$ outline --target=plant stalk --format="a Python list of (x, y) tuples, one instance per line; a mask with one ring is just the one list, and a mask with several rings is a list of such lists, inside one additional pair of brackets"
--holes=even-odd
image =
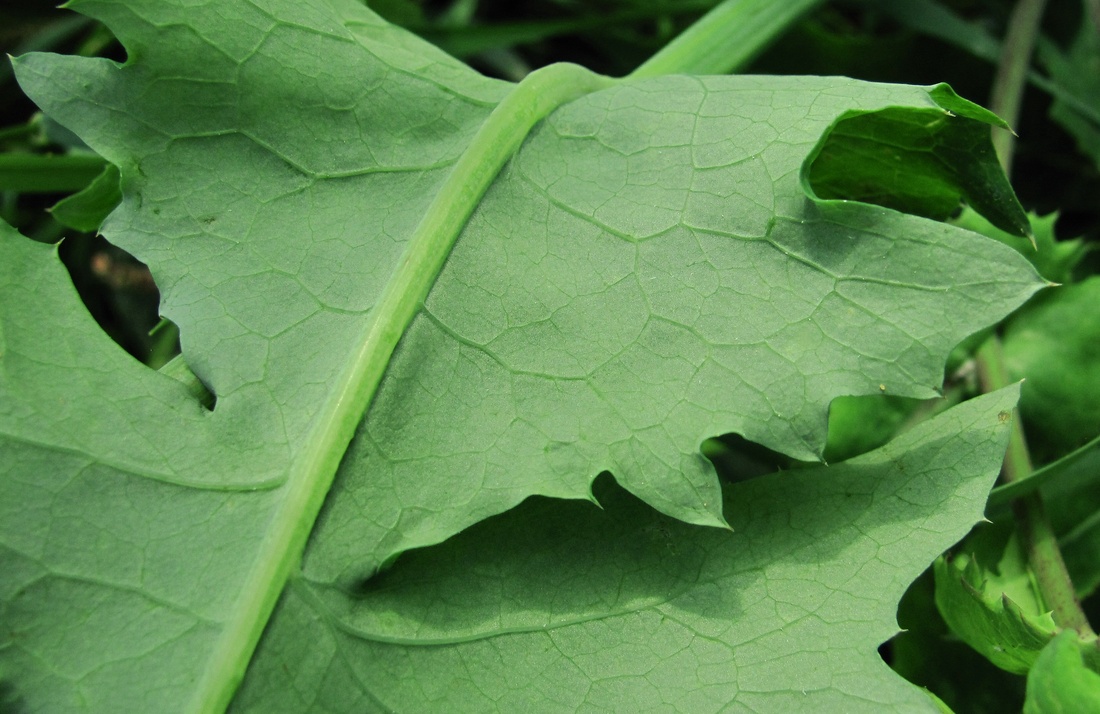
[(731, 73), (742, 68), (804, 14), (821, 4), (824, 0), (725, 0), (710, 11), (627, 76), (632, 79), (677, 74), (707, 75)]
[(77, 191), (84, 188), (102, 172), (107, 162), (100, 156), (90, 153), (77, 153), (58, 155), (37, 154), (18, 152), (0, 153), (0, 190), (10, 190), (23, 193), (56, 193)]
[[(1019, 0), (1013, 9), (1004, 41), (991, 96), (991, 109), (1011, 126), (1017, 126), (1024, 89), (1033, 51), (1047, 0)], [(993, 143), (1006, 174), (1011, 174), (1015, 145), (1015, 134), (994, 130)]]
[[(1074, 629), (1083, 636), (1094, 633), (1077, 597), (1039, 491), (1035, 491), (1014, 501), (1012, 506), (1020, 536), (1043, 599), (1052, 610), (1055, 622), (1062, 627)], [(991, 110), (1013, 125), (1017, 120), (1030, 61), (1046, 0), (1019, 0), (1013, 10), (991, 96)], [(1018, 411), (1014, 409), (1011, 415), (1009, 444), (1002, 470), (1003, 480), (1009, 483), (1028, 478), (1034, 471)], [(1000, 339), (994, 332), (977, 351), (976, 358), (981, 386), (986, 393), (1005, 386), (1011, 382), (1004, 363)], [(994, 131), (994, 144), (1006, 174), (1011, 170), (1016, 136), (1008, 132)]]
[[(1094, 633), (1078, 599), (1039, 491), (1034, 491), (1014, 501), (1012, 506), (1019, 534), (1044, 602), (1053, 610), (1053, 618), (1059, 626), (1076, 630), (1079, 634), (1087, 636)], [(1010, 429), (1009, 444), (1002, 470), (1002, 478), (1009, 483), (1028, 478), (1034, 470), (1017, 409), (1012, 411)], [(989, 392), (1007, 385), (1010, 381), (1003, 359), (1003, 353), (999, 337), (994, 333), (982, 345), (976, 354), (979, 377), (984, 392)]]

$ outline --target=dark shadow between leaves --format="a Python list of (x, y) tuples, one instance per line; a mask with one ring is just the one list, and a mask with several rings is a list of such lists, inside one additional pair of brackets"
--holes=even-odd
[[(934, 460), (942, 444), (935, 441), (893, 458), (881, 457), (818, 468), (772, 474), (725, 487), (725, 513), (734, 533), (688, 525), (658, 513), (602, 474), (592, 489), (604, 510), (585, 502), (532, 497), (508, 512), (481, 522), (442, 544), (406, 553), (389, 570), (348, 591), (332, 585), (310, 582), (310, 588), (345, 631), (370, 640), (411, 645), (450, 644), (517, 632), (541, 631), (653, 609), (703, 618), (753, 622), (756, 630), (778, 631), (839, 598), (883, 603), (866, 614), (867, 620), (880, 623), (885, 638), (900, 590), (928, 564), (906, 564), (905, 554), (916, 546), (897, 543), (897, 520), (928, 519), (959, 487), (952, 479), (938, 480), (921, 472), (920, 465)], [(900, 562), (896, 593), (883, 593), (880, 582), (870, 580), (884, 560)], [(778, 587), (791, 601), (776, 602), (765, 596)], [(941, 550), (938, 540), (927, 550)]]
[(15, 686), (12, 682), (4, 680), (0, 680), (0, 714), (23, 714), (30, 711), (24, 698), (19, 695)]

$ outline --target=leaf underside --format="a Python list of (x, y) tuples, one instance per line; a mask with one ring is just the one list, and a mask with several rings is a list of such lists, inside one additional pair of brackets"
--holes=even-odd
[[(353, 658), (341, 672), (359, 678), (375, 629), (346, 649), (331, 634), (371, 611), (357, 588), (395, 554), (436, 543), (533, 495), (584, 500), (602, 471), (667, 519), (606, 486), (597, 495), (608, 509), (607, 522), (584, 504), (543, 504), (550, 520), (575, 511), (595, 538), (622, 539), (622, 529), (661, 522), (695, 554), (758, 548), (787, 517), (765, 518), (752, 503), (817, 498), (813, 479), (774, 480), (724, 495), (698, 446), (708, 436), (734, 431), (791, 456), (812, 460), (823, 447), (828, 403), (843, 394), (935, 395), (948, 349), (1026, 300), (1043, 282), (1013, 250), (963, 230), (859, 202), (810, 199), (803, 185), (804, 162), (835, 122), (851, 112), (939, 110), (931, 90), (826, 78), (672, 77), (622, 83), (566, 104), (535, 128), (477, 205), (425, 303), (402, 340), (348, 450), (313, 455), (309, 447), (328, 427), (321, 406), (346, 398), (345, 367), (428, 204), (510, 84), (484, 78), (348, 0), (225, 2), (193, 9), (169, 2), (84, 0), (71, 6), (106, 22), (131, 53), (128, 63), (34, 54), (17, 60), (18, 79), (36, 102), (120, 169), (123, 202), (102, 227), (105, 236), (149, 265), (162, 291), (162, 312), (180, 326), (185, 359), (218, 399), (211, 413), (176, 381), (131, 363), (90, 323), (50, 251), (4, 231), (0, 279), (0, 408), (1, 598), (9, 627), (0, 643), (3, 670), (31, 708), (165, 711), (190, 706), (196, 681), (225, 676), (229, 692), (248, 659), (219, 660), (228, 640), (259, 636), (238, 622), (247, 615), (262, 625), (283, 581), (261, 577), (272, 555), (264, 540), (279, 529), (312, 534), (303, 561), (293, 552), (274, 554), (299, 567), (245, 691), (263, 699), (324, 684), (334, 658)], [(975, 520), (993, 462), (947, 470), (969, 494), (910, 564), (851, 594), (876, 606), (850, 644), (803, 640), (795, 652), (823, 652), (835, 644), (867, 667), (905, 583)], [(714, 620), (725, 598), (754, 598), (773, 611), (787, 596), (741, 574), (714, 572), (724, 586), (698, 614)], [(340, 469), (318, 521), (295, 501), (303, 459)], [(283, 631), (309, 633), (297, 669), (310, 684), (270, 676), (269, 648), (284, 658)], [(849, 530), (854, 516), (821, 524), (821, 535), (871, 554), (878, 542)], [(658, 627), (662, 582), (638, 584), (639, 620)], [(996, 449), (988, 428), (957, 426), (951, 449)], [(774, 685), (730, 683), (727, 667), (712, 697)], [(758, 574), (781, 564), (791, 549), (754, 555)], [(847, 580), (824, 579), (820, 602), (842, 597)], [(654, 572), (687, 587), (679, 560)], [(726, 519), (739, 531), (691, 531), (684, 523), (721, 525)], [(956, 498), (933, 471), (938, 507)], [(984, 116), (952, 106), (951, 122), (976, 122)], [(707, 636), (705, 627), (690, 622), (673, 637)], [(430, 652), (454, 663), (467, 656), (446, 646)], [(722, 662), (742, 634), (714, 646)]]
[[(292, 581), (233, 711), (247, 712), (342, 711), (662, 711), (690, 713), (724, 711), (936, 711), (926, 696), (890, 671), (876, 647), (896, 633), (896, 602), (933, 555), (949, 547), (978, 520), (1003, 455), (1006, 433), (996, 414), (1012, 408), (1018, 392), (1014, 388), (966, 403), (876, 451), (837, 466), (777, 474), (734, 485), (726, 492), (725, 513), (735, 532), (696, 528), (659, 514), (604, 479), (596, 483), (602, 511), (589, 504), (534, 500), (470, 529), (442, 545), (405, 555), (392, 569), (354, 589), (342, 590), (302, 577)], [(306, 684), (290, 693), (279, 683), (288, 671), (302, 674)]]

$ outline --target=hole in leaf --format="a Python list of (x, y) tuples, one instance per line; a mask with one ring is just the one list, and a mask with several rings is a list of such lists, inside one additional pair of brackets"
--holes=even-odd
[(107, 242), (102, 236), (83, 235), (65, 240), (60, 245), (59, 252), (77, 291), (90, 313), (106, 334), (135, 359), (182, 382), (196, 399), (208, 409), (214, 409), (215, 398), (185, 364), (180, 356), (179, 333), (175, 325), (158, 315), (159, 291), (147, 267), (127, 252)]
[(734, 483), (745, 481), (792, 467), (794, 460), (787, 456), (744, 438), (737, 434), (731, 433), (704, 441), (701, 449), (704, 456), (712, 462), (719, 477), (723, 482)]
[(178, 342), (173, 335), (161, 334), (155, 337), (150, 333), (158, 323), (159, 292), (146, 266), (125, 251), (110, 244), (100, 236), (79, 236), (62, 241), (60, 255), (83, 302), (102, 329), (127, 352), (147, 366), (157, 369), (178, 353)]

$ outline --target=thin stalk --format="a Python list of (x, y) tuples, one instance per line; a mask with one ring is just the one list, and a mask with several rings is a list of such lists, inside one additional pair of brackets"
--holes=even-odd
[[(1035, 491), (1012, 502), (1019, 533), (1043, 600), (1053, 611), (1053, 617), (1060, 626), (1077, 630), (1081, 635), (1090, 635), (1094, 632), (1076, 596), (1076, 592), (1063, 559), (1040, 492)], [(1012, 13), (992, 94), (991, 109), (1011, 125), (1017, 120), (1030, 60), (1046, 0), (1019, 0)], [(1009, 483), (1028, 478), (1034, 470), (1017, 409), (1012, 411), (1008, 451), (1002, 468), (1002, 478)], [(999, 338), (995, 332), (982, 344), (976, 355), (979, 378), (984, 391), (993, 391), (1010, 383)], [(1016, 136), (1007, 132), (993, 132), (994, 143), (1006, 172), (1010, 172)]]
[[(1033, 50), (1037, 38), (1046, 0), (1020, 0), (1014, 7), (1003, 44), (991, 98), (991, 109), (1011, 126), (1016, 126)], [(1006, 174), (1010, 174), (1014, 156), (1015, 134), (994, 130), (993, 143)]]
[(23, 193), (57, 193), (77, 191), (85, 187), (102, 172), (107, 162), (97, 155), (89, 153), (76, 153), (60, 155), (53, 155), (13, 152), (0, 154), (0, 190), (11, 190)]
[(804, 14), (821, 4), (824, 0), (787, 0), (783, 2), (772, 0), (726, 0), (715, 7), (631, 73), (629, 78), (641, 78), (675, 74), (726, 74), (742, 68)]
[[(1045, 510), (1045, 506), (1040, 492), (1036, 491), (1015, 500), (1012, 506), (1020, 537), (1043, 600), (1053, 611), (1053, 618), (1059, 626), (1076, 630), (1080, 635), (1094, 635), (1093, 630), (1081, 606), (1058, 545), (1057, 539)], [(1017, 410), (1011, 416), (1009, 444), (1002, 470), (1003, 481), (1010, 483), (1028, 478), (1034, 470)], [(1003, 354), (999, 337), (994, 333), (980, 347), (976, 356), (980, 382), (984, 391), (989, 392), (1007, 385), (1010, 381), (1003, 359)]]
[(40, 130), (40, 123), (32, 119), (22, 124), (6, 127), (0, 130), (0, 142), (10, 142), (35, 136)]

